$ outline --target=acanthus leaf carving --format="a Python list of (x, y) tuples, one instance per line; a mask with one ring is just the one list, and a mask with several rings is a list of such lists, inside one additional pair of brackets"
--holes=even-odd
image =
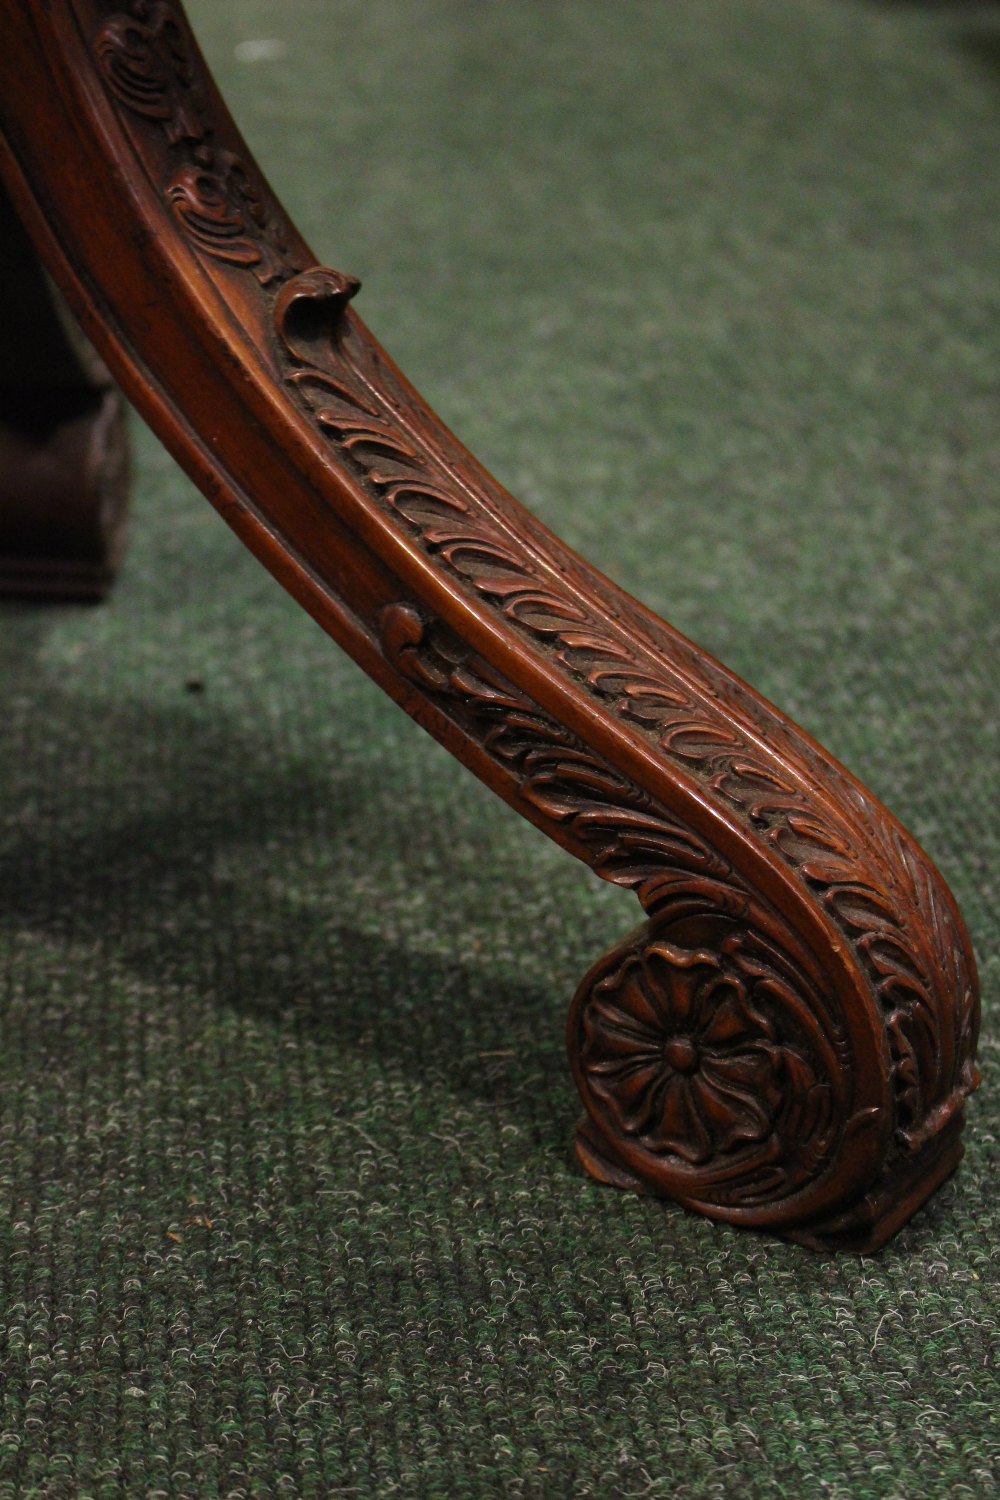
[(186, 235), (199, 250), (217, 260), (252, 271), (263, 286), (305, 270), (306, 262), (293, 246), (287, 224), (277, 207), (269, 203), (261, 179), (238, 155), (213, 141), (215, 130), (201, 74), (186, 25), (170, 0), (132, 0), (130, 10), (112, 15), (101, 26), (93, 43), (94, 58), (112, 96), (127, 112), (163, 129), (173, 166), (163, 188), (165, 198)]
[(232, 153), (200, 147), (193, 160), (180, 168), (172, 179), (165, 194), (183, 228), (199, 249), (220, 260), (252, 270), (263, 286), (295, 268), (289, 261), (289, 243), (278, 221), (270, 216), (260, 191), (241, 160)]
[(206, 134), (205, 107), (188, 34), (173, 6), (162, 0), (133, 0), (130, 13), (113, 14), (102, 26), (95, 41), (94, 52), (101, 73), (116, 100), (128, 110), (163, 127), (170, 145), (202, 140)]

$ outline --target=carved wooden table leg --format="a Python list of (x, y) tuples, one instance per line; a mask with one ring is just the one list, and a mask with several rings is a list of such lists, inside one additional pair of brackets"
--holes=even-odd
[(127, 504), (128, 461), (124, 401), (103, 365), (79, 334), (50, 284), (7, 196), (0, 190), (0, 471), (0, 595), (84, 599), (103, 598), (112, 580), (122, 552)]
[(349, 307), (358, 283), (316, 263), (252, 163), (199, 57), (179, 6), (166, 0), (2, 0), (3, 171), (49, 267), (124, 388), (237, 532), (314, 616), (415, 718), (521, 813), (604, 878), (635, 890), (647, 922), (590, 970), (571, 1008), (568, 1048), (587, 1114), (578, 1142), (584, 1165), (601, 1180), (668, 1196), (715, 1218), (820, 1243), (877, 1248), (958, 1163), (964, 1100), (976, 1082), (977, 989), (970, 942), (948, 889), (911, 837), (841, 766), (758, 695), (569, 551), (491, 480), (420, 400)]

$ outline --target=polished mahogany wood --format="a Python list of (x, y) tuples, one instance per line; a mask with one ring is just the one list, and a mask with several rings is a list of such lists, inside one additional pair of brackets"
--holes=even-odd
[(207, 73), (179, 5), (170, 0), (2, 0), (2, 172), (47, 266), (124, 389), (238, 534), (312, 614), (401, 705), (511, 805), (603, 878), (635, 890), (645, 921), (589, 970), (570, 1008), (569, 1059), (586, 1109), (577, 1148), (586, 1170), (605, 1182), (671, 1198), (711, 1217), (820, 1244), (878, 1248), (958, 1163), (964, 1101), (974, 1085), (978, 1003), (972, 947), (950, 892), (910, 835), (853, 777), (774, 707), (575, 555), (504, 492), (433, 415), (355, 315), (356, 280), (318, 264), (261, 177)]

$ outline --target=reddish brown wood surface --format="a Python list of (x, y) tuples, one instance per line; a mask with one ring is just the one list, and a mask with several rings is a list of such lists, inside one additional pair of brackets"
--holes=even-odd
[(431, 413), (353, 313), (353, 279), (318, 265), (260, 176), (204, 69), (179, 6), (162, 0), (70, 0), (56, 7), (2, 0), (3, 172), (38, 247), (87, 331), (130, 396), (235, 530), (315, 617), (405, 709), (521, 813), (604, 878), (636, 890), (647, 920), (587, 974), (571, 1007), (568, 1052), (587, 1113), (578, 1138), (581, 1161), (599, 1179), (669, 1197), (716, 1218), (820, 1243), (876, 1248), (958, 1163), (964, 1100), (976, 1082), (977, 987), (971, 946), (952, 897), (925, 855), (888, 812), (814, 742), (744, 684), (575, 556), (502, 490)]

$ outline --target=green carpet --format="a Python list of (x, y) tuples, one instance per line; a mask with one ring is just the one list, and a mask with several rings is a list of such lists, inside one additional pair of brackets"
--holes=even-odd
[(265, 575), (142, 430), (132, 548), (115, 597), (103, 608), (3, 608), (0, 728), (0, 1498), (14, 1497), (742, 1497), (913, 1500), (995, 1495), (1000, 1478), (997, 658), (1000, 530), (1000, 7), (813, 0), (199, 0), (189, 9), (233, 109), (285, 201), (324, 259), (365, 279), (358, 308), (431, 402), (507, 485), (606, 570), (801, 720), (892, 806), (940, 863), (970, 921), (985, 980), (984, 1087), (972, 1103), (963, 1168), (879, 1258), (827, 1258), (590, 1184), (571, 1159), (576, 1100), (563, 1059), (564, 1010), (580, 976), (637, 918), (632, 899), (600, 884), (485, 792), (387, 701)]

